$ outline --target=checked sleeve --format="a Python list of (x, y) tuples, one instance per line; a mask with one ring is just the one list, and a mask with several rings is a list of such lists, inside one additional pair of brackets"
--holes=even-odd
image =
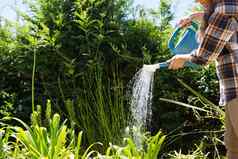
[(223, 15), (224, 14), (213, 13), (209, 20), (209, 24), (206, 30), (203, 38), (198, 48), (191, 53), (192, 59), (191, 57), (191, 62), (202, 65), (205, 65), (216, 59), (222, 51), (227, 42), (229, 41), (232, 36), (234, 32), (231, 28), (232, 22), (233, 22), (233, 18), (229, 16)]

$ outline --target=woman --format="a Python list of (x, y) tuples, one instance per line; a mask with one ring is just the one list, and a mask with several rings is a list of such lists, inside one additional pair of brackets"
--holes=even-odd
[(220, 86), (220, 100), (219, 104), (225, 106), (226, 117), (225, 121), (225, 125), (226, 129), (224, 137), (225, 143), (227, 149), (227, 153), (228, 159), (238, 159), (238, 42), (237, 38), (238, 24), (237, 22), (238, 18), (238, 0), (196, 0), (204, 6), (204, 13), (195, 14), (181, 21), (179, 25), (186, 26), (193, 18), (199, 19), (203, 15), (203, 20), (200, 31), (200, 43), (199, 48), (188, 55), (177, 55), (169, 60), (170, 64), (169, 68), (175, 70), (183, 67), (186, 61), (190, 61), (197, 64), (205, 65), (212, 61), (216, 60), (216, 68)]

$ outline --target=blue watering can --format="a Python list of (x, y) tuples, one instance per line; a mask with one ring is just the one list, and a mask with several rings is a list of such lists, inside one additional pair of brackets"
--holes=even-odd
[(192, 53), (190, 52), (198, 48), (198, 44), (196, 36), (196, 33), (198, 29), (198, 25), (192, 21), (191, 26), (188, 27), (181, 38), (179, 40), (177, 44), (175, 44), (178, 36), (182, 30), (182, 28), (180, 27), (177, 28), (172, 35), (168, 43), (168, 47), (171, 51), (173, 55), (186, 54)]
[[(198, 44), (197, 40), (196, 33), (198, 29), (198, 24), (197, 24), (194, 22), (192, 22), (190, 26), (185, 30), (180, 27), (177, 28), (172, 35), (168, 43), (168, 47), (173, 55), (185, 54), (189, 54), (190, 53), (195, 49), (197, 49), (199, 44)], [(168, 68), (169, 64), (168, 62), (161, 62), (163, 63), (159, 63), (151, 65), (144, 65), (144, 67), (158, 69), (164, 69)], [(186, 62), (188, 63), (185, 63), (185, 66), (196, 68), (197, 66), (197, 65), (190, 62)], [(180, 37), (177, 43), (176, 42), (177, 40), (179, 35), (180, 35), (181, 31), (184, 31), (181, 38)], [(154, 69), (153, 71), (155, 71)]]

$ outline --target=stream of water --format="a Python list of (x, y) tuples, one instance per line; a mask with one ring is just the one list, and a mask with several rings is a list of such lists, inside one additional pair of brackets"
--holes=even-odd
[[(131, 121), (129, 126), (132, 128), (133, 127), (137, 129), (139, 129), (139, 131), (144, 130), (148, 124), (150, 124), (152, 116), (152, 111), (151, 107), (152, 103), (153, 91), (154, 73), (156, 69), (157, 68), (150, 67), (150, 69), (143, 67), (138, 71), (130, 82), (129, 86), (131, 91), (130, 96), (130, 101), (131, 117)], [(141, 143), (138, 133), (132, 132), (135, 143), (140, 147)]]

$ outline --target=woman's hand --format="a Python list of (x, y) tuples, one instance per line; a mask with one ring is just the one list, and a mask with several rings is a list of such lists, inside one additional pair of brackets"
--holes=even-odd
[(192, 19), (189, 15), (189, 17), (181, 19), (178, 24), (179, 27), (183, 28), (188, 26), (191, 25), (192, 21)]
[(178, 24), (178, 26), (184, 28), (182, 27), (186, 27), (189, 26), (192, 22), (194, 20), (198, 21), (202, 21), (204, 16), (204, 12), (196, 12), (198, 13), (194, 13), (187, 17), (180, 20)]
[(169, 69), (176, 70), (180, 68), (183, 68), (185, 63), (186, 62), (191, 60), (191, 55), (189, 54), (185, 54), (187, 55), (176, 55), (169, 60), (167, 62), (171, 63), (169, 65)]

